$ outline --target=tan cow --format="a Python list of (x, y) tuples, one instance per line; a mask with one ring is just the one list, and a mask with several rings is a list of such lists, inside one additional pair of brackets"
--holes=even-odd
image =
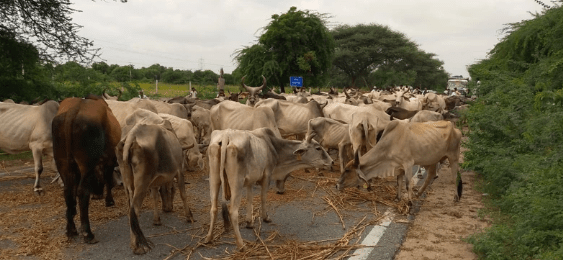
[(270, 128), (274, 132), (276, 136), (282, 138), (275, 120), (275, 116), (271, 108), (267, 107), (252, 107), (241, 104), (240, 103), (226, 100), (213, 107), (210, 111), (211, 125), (212, 131), (229, 129), (246, 130), (252, 130), (264, 127)]
[(144, 235), (139, 224), (138, 216), (146, 193), (151, 189), (154, 206), (153, 224), (160, 225), (160, 219), (157, 206), (158, 201), (156, 188), (160, 187), (177, 179), (177, 184), (183, 204), (187, 220), (193, 223), (194, 221), (191, 211), (188, 205), (183, 172), (183, 163), (182, 148), (169, 121), (164, 120), (162, 124), (137, 124), (129, 132), (126, 137), (119, 142), (115, 149), (129, 203), (129, 215), (131, 246), (135, 254), (144, 254), (151, 250), (151, 245)]
[(134, 98), (128, 101), (124, 101), (106, 100), (106, 102), (111, 109), (114, 115), (118, 121), (120, 126), (123, 127), (126, 125), (125, 119), (126, 121), (127, 116), (131, 115), (135, 110), (142, 108), (153, 112), (158, 113), (157, 108), (153, 105), (151, 101), (146, 99)]
[(441, 113), (446, 109), (446, 104), (444, 98), (440, 95), (433, 93), (426, 93), (422, 101), (423, 106), (422, 109), (427, 110), (429, 110)]
[(352, 156), (352, 145), (349, 133), (348, 124), (333, 119), (322, 117), (318, 117), (308, 121), (308, 131), (306, 136), (314, 136), (313, 139), (317, 141), (326, 149), (338, 149), (338, 153), (340, 168), (340, 172), (343, 173), (345, 169), (345, 164)]
[[(189, 168), (197, 168), (203, 171), (204, 167), (204, 163), (203, 156), (200, 152), (198, 144), (195, 138), (194, 130), (193, 124), (189, 120), (181, 118), (172, 115), (160, 113), (158, 114), (162, 119), (170, 121), (175, 132), (177, 136), (180, 141), (183, 150), (186, 150), (186, 156)], [(187, 147), (192, 146), (191, 149)]]
[[(380, 140), (373, 148), (360, 158), (357, 153), (351, 169), (342, 174), (337, 184), (337, 189), (341, 190), (347, 187), (356, 187), (363, 181), (369, 186), (368, 180), (375, 177), (385, 177), (394, 175), (397, 168), (404, 170), (406, 177), (409, 201), (413, 200), (413, 184), (409, 181), (412, 177), (412, 166), (421, 165), (428, 169), (429, 173), (424, 184), (416, 195), (422, 194), (434, 176), (436, 164), (446, 158), (449, 160), (451, 171), (451, 180), (454, 188), (459, 167), (459, 161), (461, 137), (461, 133), (451, 122), (445, 121), (418, 123), (408, 123), (400, 121), (391, 121), (386, 128)], [(401, 200), (402, 170), (397, 177), (398, 185), (397, 198)], [(459, 201), (461, 194), (461, 180), (456, 193), (454, 191), (454, 201)]]
[[(238, 212), (242, 196), (242, 190), (246, 187), (247, 202), (246, 213), (247, 228), (252, 228), (254, 224), (252, 216), (252, 187), (256, 184), (261, 185), (261, 217), (264, 222), (270, 222), (266, 209), (266, 196), (270, 180), (282, 181), (286, 179), (290, 172), (307, 167), (330, 168), (332, 164), (332, 160), (325, 150), (315, 141), (311, 140), (312, 136), (303, 141), (288, 140), (279, 138), (268, 128), (262, 128), (252, 131), (245, 131), (228, 129), (220, 131), (214, 131), (207, 151), (209, 160), (210, 172), (209, 176), (211, 203), (209, 231), (205, 239), (206, 244), (213, 239), (213, 233), (217, 212), (217, 203), (220, 186), (222, 186), (223, 201), (222, 206), (225, 230), (229, 228), (231, 223), (235, 234), (236, 245), (240, 248), (244, 246), (238, 226)], [(226, 200), (230, 200), (230, 209), (227, 209)], [(230, 223), (228, 217), (230, 212)]]
[(315, 118), (324, 116), (322, 110), (326, 104), (320, 104), (313, 100), (306, 103), (295, 103), (288, 101), (276, 99), (264, 99), (256, 103), (255, 107), (270, 107), (274, 113), (276, 122), (281, 135), (284, 137), (296, 135), (298, 140), (302, 140), (307, 132), (309, 120)]
[(363, 154), (370, 150), (377, 142), (377, 137), (385, 128), (390, 121), (388, 116), (385, 112), (377, 110), (369, 111), (361, 110), (356, 112), (352, 113), (350, 121), (348, 125), (349, 129), (349, 134), (353, 149), (353, 152), (359, 151)]
[(34, 158), (35, 174), (35, 181), (33, 190), (36, 195), (44, 195), (44, 191), (40, 184), (40, 176), (43, 170), (42, 156), (46, 155), (53, 158), (52, 127), (52, 119), (56, 116), (59, 106), (58, 102), (52, 101), (48, 101), (40, 106), (25, 105), (0, 102), (0, 149), (8, 153), (13, 154), (31, 150)]
[(210, 110), (196, 105), (192, 107), (192, 112), (190, 120), (197, 129), (195, 136), (199, 144), (209, 144), (210, 139), (212, 130), (211, 127), (211, 121)]
[(187, 119), (188, 119), (189, 110), (183, 105), (178, 103), (166, 103), (161, 101), (151, 100), (150, 101), (155, 107), (157, 111), (157, 113), (163, 113), (173, 115), (180, 118)]

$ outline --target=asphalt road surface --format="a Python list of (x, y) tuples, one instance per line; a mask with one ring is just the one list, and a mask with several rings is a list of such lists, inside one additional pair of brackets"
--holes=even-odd
[[(276, 195), (272, 184), (269, 192), (268, 212), (272, 223), (262, 223), (258, 217), (255, 221), (255, 230), (245, 228), (241, 217), (240, 231), (246, 243), (258, 241), (254, 231), (259, 229), (263, 242), (274, 235), (273, 244), (283, 244), (288, 241), (296, 241), (300, 243), (308, 243), (314, 241), (325, 241), (329, 243), (340, 239), (356, 225), (362, 223), (374, 222), (374, 225), (367, 226), (360, 236), (354, 237), (353, 241), (369, 246), (351, 251), (345, 255), (354, 255), (348, 259), (393, 259), (405, 236), (409, 221), (413, 217), (397, 214), (396, 210), (381, 204), (376, 204), (377, 214), (375, 214), (372, 203), (360, 203), (348, 210), (340, 209), (338, 215), (336, 210), (327, 204), (326, 197), (337, 190), (333, 187), (319, 188), (319, 180), (329, 179), (333, 176), (319, 178), (313, 170), (311, 173), (302, 173), (290, 178), (286, 186), (286, 194)], [(75, 239), (68, 248), (64, 249), (65, 259), (186, 259), (187, 255), (192, 259), (220, 258), (225, 257), (227, 253), (236, 251), (232, 229), (226, 233), (220, 234), (214, 242), (208, 245), (199, 244), (207, 234), (209, 219), (209, 196), (207, 176), (203, 174), (195, 175), (187, 180), (188, 198), (196, 223), (186, 223), (181, 204), (176, 202), (174, 212), (161, 214), (162, 226), (152, 226), (152, 210), (144, 210), (140, 217), (140, 225), (145, 235), (154, 245), (151, 251), (144, 255), (134, 255), (129, 247), (130, 239), (130, 230), (127, 215), (103, 224), (92, 222), (92, 229), (99, 242), (93, 245), (86, 245), (79, 239)], [(11, 181), (2, 181), (0, 185), (0, 189), (9, 189)], [(255, 186), (255, 215), (259, 189)], [(239, 214), (244, 217), (246, 213), (243, 201)], [(17, 180), (31, 186), (33, 179)], [(59, 232), (64, 233), (65, 223), (61, 223)], [(43, 183), (49, 182), (50, 177), (42, 177)], [(221, 215), (218, 214), (217, 222), (222, 223)], [(20, 170), (17, 174), (24, 174), (25, 170)], [(79, 225), (78, 217), (74, 220)], [(59, 213), (64, 217), (64, 212)]]

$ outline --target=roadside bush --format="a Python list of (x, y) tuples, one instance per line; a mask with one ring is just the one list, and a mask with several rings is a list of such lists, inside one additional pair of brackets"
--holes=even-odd
[(491, 51), (489, 58), (471, 66), (469, 70), (472, 78), (481, 80), (479, 90), (480, 98), (472, 105), (467, 114), (470, 130), (468, 146), (470, 150), (466, 153), (464, 167), (474, 170), (484, 177), (483, 192), (490, 193), (489, 206), (500, 214), (495, 217), (493, 226), (481, 234), (473, 235), (469, 240), (480, 257), (487, 259), (563, 259), (563, 182), (563, 43), (563, 7), (550, 9), (530, 20), (510, 25), (510, 33)]

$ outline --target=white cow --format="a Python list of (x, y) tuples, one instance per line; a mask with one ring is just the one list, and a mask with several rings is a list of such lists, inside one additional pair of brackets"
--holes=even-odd
[(31, 150), (33, 154), (35, 170), (35, 175), (34, 192), (38, 195), (44, 195), (44, 191), (40, 184), (40, 176), (43, 170), (42, 156), (47, 155), (53, 158), (52, 126), (52, 119), (56, 116), (59, 106), (58, 102), (52, 101), (48, 101), (39, 106), (25, 105), (0, 102), (0, 149), (5, 152), (13, 154), (25, 151)]
[[(238, 213), (244, 187), (246, 188), (247, 202), (246, 213), (247, 227), (252, 228), (254, 223), (252, 215), (252, 189), (255, 184), (261, 185), (261, 216), (263, 221), (270, 222), (266, 209), (266, 196), (270, 180), (284, 181), (292, 171), (309, 167), (328, 168), (332, 167), (332, 160), (325, 150), (315, 141), (311, 140), (312, 136), (303, 141), (288, 140), (277, 137), (271, 129), (262, 128), (251, 131), (246, 131), (227, 129), (213, 132), (210, 145), (207, 150), (210, 170), (209, 177), (211, 202), (209, 231), (205, 239), (206, 244), (213, 239), (213, 233), (217, 212), (217, 203), (220, 186), (222, 186), (224, 228), (228, 229), (231, 223), (234, 229), (236, 244), (240, 249), (244, 246), (238, 225)], [(230, 209), (227, 209), (226, 200), (230, 200)], [(228, 219), (230, 211), (230, 222)]]

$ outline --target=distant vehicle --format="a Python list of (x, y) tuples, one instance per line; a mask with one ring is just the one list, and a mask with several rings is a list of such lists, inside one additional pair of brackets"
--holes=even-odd
[(454, 76), (449, 78), (446, 90), (448, 95), (452, 93), (453, 92), (455, 88), (463, 95), (467, 95), (467, 87), (469, 79), (470, 78), (464, 78), (460, 75), (458, 76)]

